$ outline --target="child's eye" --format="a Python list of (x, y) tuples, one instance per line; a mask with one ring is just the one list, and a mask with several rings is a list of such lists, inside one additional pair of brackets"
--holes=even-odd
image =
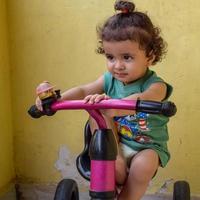
[(110, 61), (113, 61), (114, 59), (114, 57), (112, 55), (108, 54), (106, 54), (106, 58)]
[(124, 55), (123, 57), (125, 61), (129, 61), (133, 60), (133, 57), (129, 55)]

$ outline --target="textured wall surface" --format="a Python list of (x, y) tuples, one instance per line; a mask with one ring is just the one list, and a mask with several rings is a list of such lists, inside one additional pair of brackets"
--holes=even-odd
[[(80, 150), (83, 143), (82, 131), (87, 115), (83, 112), (76, 111), (62, 112), (51, 118), (44, 118), (37, 120), (30, 119), (26, 112), (28, 107), (34, 103), (34, 91), (37, 84), (44, 80), (49, 80), (62, 90), (93, 80), (104, 72), (105, 68), (104, 58), (95, 54), (96, 40), (95, 28), (97, 23), (101, 22), (113, 13), (113, 6), (114, 0), (47, 0), (36, 0), (32, 1), (22, 0), (8, 0), (10, 36), (12, 79), (12, 95), (14, 110), (15, 158), (17, 175), (23, 180), (44, 183), (56, 182), (60, 179), (61, 175), (55, 167), (55, 163), (59, 156), (59, 150), (62, 145), (66, 145), (75, 156)], [(145, 0), (141, 1), (135, 0), (138, 10), (147, 11), (155, 23), (161, 27), (163, 35), (168, 43), (168, 54), (165, 60), (153, 68), (168, 82), (174, 86), (174, 92), (171, 99), (177, 104), (178, 113), (169, 123), (170, 138), (169, 147), (172, 155), (172, 159), (166, 168), (160, 170), (153, 182), (152, 192), (164, 185), (178, 179), (185, 179), (190, 182), (192, 194), (200, 194), (200, 187), (199, 183), (200, 173), (199, 125), (200, 106), (198, 100), (200, 96), (199, 59), (200, 14), (199, 10), (200, 0), (167, 0)], [(71, 166), (71, 162), (65, 165)]]
[(0, 102), (0, 194), (4, 192), (8, 189), (10, 183), (14, 177), (13, 156), (13, 141), (12, 128), (11, 109), (10, 86), (10, 73), (9, 58), (8, 47), (7, 32), (7, 28), (6, 9), (5, 0), (0, 0), (0, 89), (1, 93)]

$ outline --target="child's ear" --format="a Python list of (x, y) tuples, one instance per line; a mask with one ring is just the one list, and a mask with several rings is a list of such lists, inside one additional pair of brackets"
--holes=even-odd
[(156, 56), (154, 54), (150, 54), (150, 56), (149, 56), (147, 61), (148, 63), (147, 62), (148, 67), (152, 65), (153, 61), (154, 61)]

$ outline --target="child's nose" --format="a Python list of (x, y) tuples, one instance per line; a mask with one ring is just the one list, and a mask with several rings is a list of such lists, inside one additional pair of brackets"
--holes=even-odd
[(121, 70), (125, 69), (124, 63), (120, 61), (117, 61), (115, 64), (115, 68), (119, 70)]

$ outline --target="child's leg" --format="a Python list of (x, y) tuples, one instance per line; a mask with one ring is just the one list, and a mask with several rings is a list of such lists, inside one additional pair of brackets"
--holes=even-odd
[(154, 150), (148, 149), (140, 152), (134, 156), (131, 162), (131, 164), (129, 174), (126, 182), (118, 198), (120, 200), (140, 200), (145, 193), (146, 190), (150, 181), (159, 167), (159, 159), (158, 155)]
[(126, 162), (122, 155), (121, 154), (119, 149), (119, 153), (116, 160), (116, 180), (117, 184), (122, 185), (124, 185), (125, 182), (127, 177), (127, 167)]
[[(117, 129), (114, 123), (113, 118), (110, 118), (106, 116), (104, 116), (104, 118), (106, 122), (107, 127), (113, 131), (117, 144), (118, 144), (118, 138)], [(92, 134), (94, 133), (95, 129), (99, 129), (98, 128), (96, 121), (91, 117), (90, 116), (89, 121), (90, 127)]]

